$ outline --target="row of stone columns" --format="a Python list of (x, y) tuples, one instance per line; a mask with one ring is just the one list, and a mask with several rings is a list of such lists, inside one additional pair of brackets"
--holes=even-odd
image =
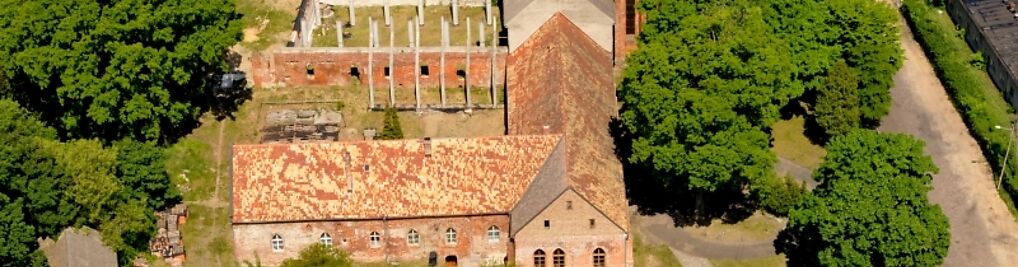
[[(373, 65), (375, 48), (379, 47), (378, 26), (376, 21), (369, 17), (368, 69), (367, 69), (369, 93), (369, 104), (372, 108), (376, 107), (374, 84)], [(415, 66), (414, 71), (415, 81), (414, 85), (415, 91), (416, 109), (422, 110), (420, 84), (420, 25), (413, 23), (417, 18), (408, 21), (409, 33), (412, 37), (410, 46), (414, 49)], [(447, 48), (450, 44), (450, 37), (448, 21), (442, 16), (440, 59), (439, 71), (441, 107), (447, 107), (447, 99), (445, 79), (445, 71), (446, 67), (445, 56)], [(469, 16), (466, 20), (467, 28), (467, 40), (464, 73), (464, 90), (467, 110), (469, 111), (473, 105), (473, 100), (471, 94), (470, 69), (472, 49), (474, 46)], [(489, 71), (490, 71), (491, 105), (497, 106), (496, 65), (497, 45), (495, 44), (497, 39), (497, 27), (492, 23), (492, 40)], [(394, 59), (395, 49), (394, 45), (395, 31), (390, 28), (389, 33), (389, 59), (388, 66), (390, 70), (388, 85), (389, 93), (389, 106), (395, 105), (395, 100), (394, 74), (390, 72), (394, 70)], [(479, 30), (483, 37), (484, 23), (478, 22)], [(480, 47), (485, 47), (483, 38), (479, 38)]]
[[(424, 0), (418, 0), (416, 5), (417, 15), (415, 19), (419, 25), (423, 26), (425, 19), (425, 4)], [(392, 25), (391, 5), (390, 0), (386, 0), (383, 5), (383, 10), (384, 22), (387, 27)], [(494, 25), (494, 11), (491, 2), (487, 0), (485, 0), (485, 20), (488, 25)], [(459, 25), (459, 0), (451, 0), (452, 22), (455, 27)], [(348, 15), (350, 19), (350, 26), (356, 26), (356, 15), (354, 3), (354, 0), (348, 0)], [(321, 19), (319, 15), (317, 19)]]

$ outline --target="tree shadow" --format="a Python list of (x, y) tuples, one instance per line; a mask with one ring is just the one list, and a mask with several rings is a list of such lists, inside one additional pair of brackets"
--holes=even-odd
[(812, 143), (823, 146), (825, 144), (829, 141), (829, 137), (818, 124), (813, 114), (809, 111), (807, 101), (815, 97), (808, 93), (795, 100), (789, 101), (789, 103), (782, 107), (779, 111), (782, 120), (789, 120), (797, 116), (804, 118), (804, 129), (802, 134)]
[(659, 172), (648, 166), (631, 163), (628, 159), (632, 153), (632, 138), (618, 119), (613, 119), (610, 123), (610, 130), (614, 139), (616, 155), (622, 162), (627, 195), (630, 205), (636, 205), (638, 213), (642, 215), (665, 214), (671, 217), (675, 226), (706, 225), (711, 224), (713, 220), (718, 219), (725, 223), (737, 223), (751, 216), (758, 208), (757, 203), (746, 193), (742, 190), (723, 191), (708, 193), (687, 189), (688, 179), (676, 179), (667, 184), (663, 180), (655, 178), (665, 174)]

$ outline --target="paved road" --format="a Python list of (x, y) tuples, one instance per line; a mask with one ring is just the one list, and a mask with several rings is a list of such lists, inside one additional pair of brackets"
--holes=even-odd
[(701, 239), (686, 232), (674, 225), (672, 218), (665, 214), (649, 215), (640, 215), (634, 212), (632, 225), (645, 237), (649, 237), (654, 241), (663, 243), (676, 250), (698, 257), (716, 259), (751, 259), (776, 255), (773, 245), (773, 237), (756, 243), (734, 244), (719, 243)]
[(894, 78), (896, 86), (892, 89), (893, 102), (890, 113), (882, 122), (881, 131), (907, 133), (925, 140), (927, 153), (931, 154), (940, 171), (933, 179), (934, 190), (929, 194), (930, 199), (942, 207), (950, 222), (952, 241), (944, 266), (1018, 266), (1018, 226), (995, 190), (992, 175), (975, 140), (969, 135), (966, 127), (949, 100), (945, 90), (939, 82), (928, 60), (906, 26), (903, 26), (902, 45), (905, 51), (905, 61), (903, 67)]
[(815, 188), (818, 184), (812, 177), (812, 171), (807, 168), (797, 164), (790, 160), (778, 156), (778, 161), (775, 167), (775, 171), (779, 174), (785, 174), (790, 176), (800, 181), (805, 183), (809, 189)]

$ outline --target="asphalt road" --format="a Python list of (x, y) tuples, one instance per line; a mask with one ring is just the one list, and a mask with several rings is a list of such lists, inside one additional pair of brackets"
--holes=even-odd
[(879, 130), (887, 132), (908, 133), (926, 142), (926, 152), (932, 156), (941, 171), (933, 177), (934, 190), (928, 195), (932, 202), (940, 205), (951, 223), (951, 245), (944, 266), (1018, 266), (1018, 226), (995, 190), (994, 178), (976, 142), (969, 134), (960, 116), (954, 108), (923, 52), (906, 26), (902, 26), (903, 30), (902, 44), (906, 59), (902, 68), (894, 78), (895, 86), (891, 91), (893, 102), (890, 113), (884, 119)]

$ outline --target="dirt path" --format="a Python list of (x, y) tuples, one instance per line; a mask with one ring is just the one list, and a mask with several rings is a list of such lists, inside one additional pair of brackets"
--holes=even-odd
[(905, 54), (904, 66), (894, 78), (895, 86), (891, 91), (893, 101), (890, 113), (882, 122), (881, 131), (907, 133), (926, 141), (926, 149), (940, 168), (940, 172), (933, 179), (934, 190), (929, 194), (931, 201), (941, 206), (949, 219), (952, 242), (944, 266), (1018, 266), (1018, 226), (994, 188), (994, 179), (977, 143), (969, 134), (960, 116), (954, 108), (928, 61), (907, 26), (902, 26), (902, 44)]
[(776, 254), (773, 245), (773, 238), (768, 238), (758, 242), (737, 244), (723, 243), (701, 239), (673, 225), (671, 217), (665, 214), (649, 215), (640, 215), (634, 212), (632, 216), (632, 224), (642, 235), (656, 243), (662, 243), (676, 250), (698, 258), (725, 259), (751, 259), (772, 256)]

